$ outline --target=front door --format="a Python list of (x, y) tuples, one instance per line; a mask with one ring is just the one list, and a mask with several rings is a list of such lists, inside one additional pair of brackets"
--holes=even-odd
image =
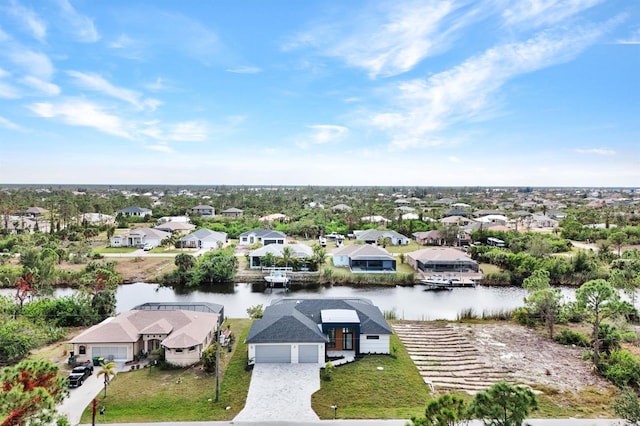
[(343, 331), (343, 346), (342, 350), (353, 350), (353, 330), (350, 328), (344, 328)]

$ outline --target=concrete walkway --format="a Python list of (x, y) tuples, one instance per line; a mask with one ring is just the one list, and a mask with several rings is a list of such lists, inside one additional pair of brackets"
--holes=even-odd
[(311, 407), (311, 395), (320, 389), (319, 367), (314, 364), (256, 364), (253, 369), (251, 381), (245, 406), (243, 410), (234, 418), (234, 422), (268, 422), (273, 421), (282, 422), (311, 422), (320, 420)]

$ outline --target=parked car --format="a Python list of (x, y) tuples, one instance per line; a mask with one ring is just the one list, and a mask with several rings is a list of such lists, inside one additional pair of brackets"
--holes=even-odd
[(68, 377), (68, 386), (72, 388), (81, 386), (86, 379), (93, 374), (94, 366), (90, 363), (74, 367)]
[(146, 244), (144, 244), (142, 248), (143, 248), (144, 251), (149, 251), (153, 249), (155, 247), (152, 244), (148, 243)]

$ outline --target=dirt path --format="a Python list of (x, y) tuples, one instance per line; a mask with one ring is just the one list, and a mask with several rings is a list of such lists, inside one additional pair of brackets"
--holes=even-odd
[(533, 330), (513, 324), (470, 324), (402, 321), (394, 324), (395, 331), (402, 341), (425, 381), (436, 389), (444, 389), (474, 392), (485, 389), (495, 382), (503, 380), (523, 385), (548, 387), (562, 391), (578, 391), (590, 386), (603, 390), (611, 385), (595, 374), (590, 363), (582, 360), (583, 349), (560, 345), (539, 335)]

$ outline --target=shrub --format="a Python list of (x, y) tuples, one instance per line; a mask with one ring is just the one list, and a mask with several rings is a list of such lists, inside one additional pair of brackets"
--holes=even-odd
[(530, 312), (528, 308), (524, 307), (514, 309), (513, 314), (514, 319), (521, 325), (529, 327), (535, 327), (538, 321), (536, 317)]
[(565, 345), (573, 345), (581, 347), (589, 347), (590, 345), (589, 338), (582, 333), (573, 331), (569, 329), (564, 329), (554, 336), (554, 340), (559, 343)]
[(619, 387), (631, 386), (636, 388), (640, 383), (640, 359), (629, 352), (625, 350), (614, 350), (611, 354), (602, 364), (600, 368), (606, 378)]
[(321, 376), (322, 380), (326, 381), (330, 381), (332, 377), (331, 377), (335, 369), (335, 366), (330, 362), (325, 363), (325, 368), (321, 370)]

